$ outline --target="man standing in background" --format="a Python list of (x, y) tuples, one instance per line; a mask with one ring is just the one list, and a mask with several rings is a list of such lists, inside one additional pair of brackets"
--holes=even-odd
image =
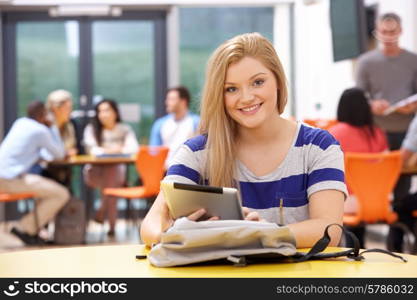
[(188, 139), (194, 135), (197, 129), (199, 122), (199, 116), (194, 114), (189, 111), (190, 99), (191, 98), (188, 89), (182, 86), (177, 86), (179, 87), (170, 88), (167, 92), (165, 103), (168, 115), (165, 116), (156, 120), (152, 127), (149, 145), (154, 146), (167, 146), (169, 149), (166, 165), (168, 167), (176, 150)]
[[(417, 108), (416, 102), (402, 107), (390, 114), (384, 116), (384, 111), (390, 106), (403, 99), (417, 93), (417, 55), (399, 47), (399, 38), (402, 32), (400, 17), (393, 13), (388, 13), (379, 17), (376, 23), (376, 27), (375, 36), (381, 45), (381, 48), (370, 51), (360, 56), (358, 60), (356, 78), (357, 86), (367, 92), (371, 100), (370, 103), (376, 124), (386, 131), (388, 142), (391, 150), (399, 150), (405, 136), (408, 128)], [(399, 201), (407, 195), (409, 191), (411, 180), (410, 176), (401, 176), (394, 191), (394, 201)], [(400, 229), (390, 228), (388, 240), (388, 249), (401, 252), (402, 248), (402, 233)]]

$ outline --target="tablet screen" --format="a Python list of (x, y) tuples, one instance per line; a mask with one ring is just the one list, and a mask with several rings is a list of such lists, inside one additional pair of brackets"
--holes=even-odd
[(164, 198), (169, 208), (171, 214), (174, 219), (185, 216), (187, 216), (199, 209), (204, 208), (207, 212), (207, 217), (216, 216), (223, 220), (232, 219), (243, 219), (243, 216), (239, 194), (238, 190), (234, 188), (215, 187), (202, 185), (186, 184), (174, 182), (163, 182), (161, 184), (161, 188), (163, 192)]

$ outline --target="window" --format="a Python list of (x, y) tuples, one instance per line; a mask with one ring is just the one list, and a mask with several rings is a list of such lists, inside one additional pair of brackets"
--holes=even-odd
[(248, 32), (258, 32), (272, 41), (273, 33), (273, 7), (217, 7), (215, 8), (180, 8), (180, 61), (181, 83), (190, 89), (193, 101), (192, 100), (191, 109), (196, 112), (198, 111), (204, 80), (204, 75), (207, 61), (213, 50), (226, 40), (236, 35)]

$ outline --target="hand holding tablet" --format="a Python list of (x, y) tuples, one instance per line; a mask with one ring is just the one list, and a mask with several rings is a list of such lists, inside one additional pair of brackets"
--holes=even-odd
[(199, 214), (197, 211), (204, 209), (208, 218), (215, 216), (223, 220), (229, 220), (231, 219), (240, 220), (244, 219), (238, 190), (234, 188), (216, 187), (168, 182), (161, 182), (161, 187), (165, 200), (170, 211), (171, 216), (175, 219), (182, 217), (187, 217), (194, 214), (194, 213)]

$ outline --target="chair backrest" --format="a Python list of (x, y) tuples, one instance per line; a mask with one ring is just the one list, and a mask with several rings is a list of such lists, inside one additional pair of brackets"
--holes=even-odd
[(393, 190), (398, 179), (402, 168), (402, 158), (400, 150), (381, 153), (345, 153), (345, 166), (346, 182), (358, 200), (358, 214), (361, 220), (365, 223), (385, 222), (390, 223), (392, 216), (390, 201), (390, 195)]
[(148, 193), (154, 194), (158, 194), (160, 187), (160, 181), (162, 180), (165, 173), (165, 161), (167, 157), (169, 149), (163, 146), (143, 146), (141, 145), (138, 151), (136, 158), (136, 167), (137, 171), (140, 175), (144, 186)]
[(335, 125), (339, 122), (338, 121), (334, 119), (304, 119), (303, 122), (314, 127), (320, 128), (326, 130)]

